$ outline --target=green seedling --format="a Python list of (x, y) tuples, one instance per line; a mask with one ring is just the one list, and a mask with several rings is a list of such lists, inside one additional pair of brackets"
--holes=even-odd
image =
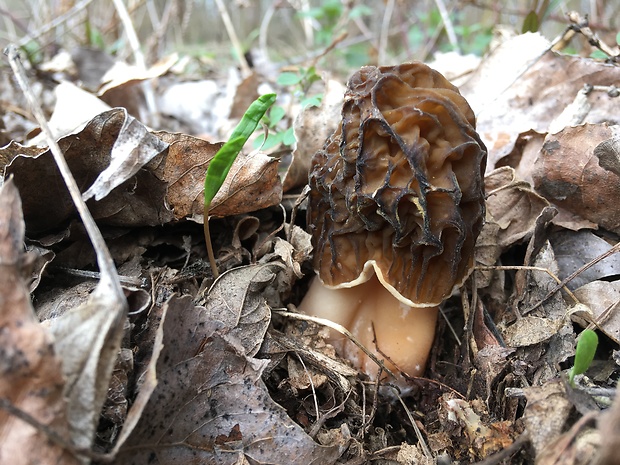
[(574, 377), (587, 371), (593, 360), (598, 344), (598, 337), (595, 331), (586, 328), (581, 334), (577, 343), (574, 364), (569, 373), (569, 382), (574, 388)]
[(218, 151), (210, 162), (205, 176), (204, 189), (204, 232), (210, 264), (214, 277), (219, 276), (214, 256), (208, 224), (208, 215), (212, 201), (224, 182), (234, 161), (248, 139), (256, 129), (261, 119), (269, 108), (276, 101), (276, 94), (271, 93), (261, 96), (251, 104), (232, 133), (229, 139)]
[[(257, 138), (254, 142), (254, 148), (256, 149), (260, 147), (264, 150), (268, 150), (278, 146), (281, 144), (288, 147), (292, 147), (296, 141), (293, 126), (286, 127), (286, 121), (283, 121), (286, 116), (286, 110), (281, 106), (275, 104), (263, 118), (262, 122), (269, 130), (265, 136)], [(280, 74), (277, 80), (277, 84), (284, 87), (292, 87), (294, 97), (299, 100), (302, 109), (311, 106), (320, 106), (322, 95), (306, 96), (313, 83), (321, 80), (321, 77), (317, 74), (315, 66), (306, 68), (301, 68), (296, 72), (284, 72)]]

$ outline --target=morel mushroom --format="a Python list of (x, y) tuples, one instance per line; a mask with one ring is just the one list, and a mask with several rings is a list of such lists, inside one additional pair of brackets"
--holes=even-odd
[[(299, 307), (306, 313), (329, 319), (346, 327), (368, 348), (385, 360), (388, 367), (398, 369), (413, 377), (423, 373), (434, 338), (438, 307), (467, 278), (473, 267), (474, 245), (482, 226), (485, 212), (483, 178), (486, 162), (486, 149), (475, 130), (475, 116), (465, 99), (442, 75), (421, 63), (414, 62), (392, 67), (363, 67), (348, 82), (340, 126), (313, 159), (309, 177), (310, 191), (307, 219), (314, 248), (313, 263), (319, 279), (314, 280)], [(370, 375), (377, 373), (378, 367), (354, 345), (341, 336), (332, 335), (332, 342), (341, 353)]]

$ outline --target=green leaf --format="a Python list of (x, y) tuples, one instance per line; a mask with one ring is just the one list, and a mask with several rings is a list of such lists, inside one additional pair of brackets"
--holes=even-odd
[(209, 164), (205, 177), (204, 188), (204, 198), (205, 222), (207, 222), (207, 215), (211, 202), (221, 187), (234, 161), (249, 137), (254, 131), (258, 125), (261, 119), (269, 108), (276, 101), (276, 94), (266, 94), (261, 96), (251, 104), (232, 133), (229, 140), (220, 148)]
[(539, 28), (539, 20), (535, 10), (531, 10), (528, 14), (524, 20), (522, 28), (522, 33), (531, 32), (537, 32)]
[(618, 32), (616, 36), (616, 42), (619, 46), (620, 44), (620, 32)]
[(290, 86), (298, 84), (304, 77), (296, 73), (290, 72), (283, 72), (278, 76), (277, 80), (277, 84), (281, 86)]
[(262, 146), (262, 150), (268, 150), (281, 144), (283, 139), (283, 132), (278, 132), (274, 133), (270, 133), (267, 138), (267, 139)]
[(573, 385), (574, 376), (586, 372), (593, 360), (598, 344), (598, 337), (595, 331), (586, 328), (581, 334), (578, 341), (575, 354), (574, 366), (571, 369), (569, 375), (569, 382)]
[(270, 111), (269, 114), (269, 126), (272, 128), (276, 126), (282, 119), (285, 115), (286, 114), (285, 109), (281, 106), (273, 106)]
[(309, 97), (304, 99), (300, 102), (302, 109), (306, 109), (305, 108), (314, 106), (318, 107), (321, 105), (322, 99), (322, 95), (316, 95), (318, 96)]
[(351, 19), (353, 19), (365, 16), (370, 16), (373, 14), (373, 10), (369, 7), (366, 5), (357, 5), (350, 10), (349, 17)]
[(294, 133), (294, 129), (295, 128), (291, 127), (282, 133), (282, 143), (287, 146), (291, 146), (295, 143), (296, 139)]
[(608, 55), (606, 54), (602, 51), (598, 49), (597, 49), (593, 51), (592, 52), (589, 57), (593, 59), (597, 59), (604, 60), (608, 58)]

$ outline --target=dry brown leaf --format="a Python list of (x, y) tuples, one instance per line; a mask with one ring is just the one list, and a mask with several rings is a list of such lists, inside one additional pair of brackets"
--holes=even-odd
[[(561, 230), (554, 233), (549, 237), (559, 269), (558, 278), (564, 279), (593, 260), (611, 249), (612, 244), (588, 230), (580, 231), (573, 231)], [(613, 254), (589, 267), (567, 283), (567, 287), (572, 290), (576, 289), (590, 282), (605, 278), (612, 278), (620, 274), (620, 255)]]
[(524, 388), (525, 395), (527, 399), (527, 403), (523, 419), (525, 429), (535, 450), (538, 455), (555, 440), (561, 435), (571, 410), (571, 403), (566, 397), (563, 382), (558, 380), (548, 382), (541, 386), (535, 386)]
[(575, 290), (574, 293), (581, 303), (588, 307), (588, 315), (581, 315), (578, 311), (575, 316), (584, 318), (581, 321), (584, 326), (593, 320), (597, 322), (597, 327), (617, 344), (620, 344), (620, 312), (616, 309), (620, 300), (620, 281), (611, 282), (599, 281), (593, 281)]
[(260, 376), (268, 361), (254, 359), (243, 355), (245, 349), (232, 337), (223, 338), (219, 331), (229, 331), (221, 323), (208, 319), (204, 308), (194, 306), (190, 297), (172, 298), (164, 326), (164, 347), (157, 366), (158, 385), (137, 426), (116, 460), (117, 464), (192, 463), (233, 464), (242, 462), (284, 464), (298, 463), (333, 465), (341, 453), (341, 446), (319, 446), (297, 425), (291, 421), (285, 411), (271, 400)]
[(617, 431), (620, 431), (620, 395), (616, 387), (616, 395), (612, 405), (600, 418), (599, 425), (599, 429), (601, 437), (600, 454), (600, 460), (599, 465), (616, 465), (619, 463), (618, 456), (618, 452), (620, 449), (620, 436)]
[(518, 319), (503, 331), (503, 336), (508, 347), (521, 347), (533, 345), (547, 340), (557, 333), (563, 324), (565, 320), (555, 320), (528, 315), (528, 316)]
[(567, 128), (557, 134), (548, 135), (534, 166), (532, 174), (536, 191), (560, 208), (576, 215), (613, 232), (620, 232), (620, 210), (617, 200), (620, 196), (620, 177), (612, 172), (600, 167), (594, 151), (598, 144), (611, 138), (620, 130), (619, 126), (612, 126), (606, 124), (587, 124), (580, 126)]
[(271, 320), (271, 310), (263, 294), (264, 289), (272, 284), (276, 278), (276, 273), (283, 270), (283, 265), (273, 263), (265, 265), (254, 265), (235, 268), (224, 273), (216, 280), (207, 293), (205, 305), (205, 314), (208, 320), (218, 321), (224, 325), (220, 333), (229, 335), (238, 340), (244, 350), (243, 354), (251, 357), (257, 354)]
[[(487, 170), (495, 169), (497, 161), (512, 152), (519, 134), (532, 130), (547, 134), (551, 125), (574, 100), (585, 84), (608, 86), (620, 81), (620, 67), (600, 62), (592, 59), (547, 52), (543, 54), (549, 43), (539, 35), (528, 33), (514, 38), (493, 51), (467, 84), (461, 90), (478, 116), (477, 128), (489, 151)], [(617, 120), (617, 101), (603, 92), (592, 92), (586, 97), (590, 109), (582, 122), (598, 123)]]
[[(70, 444), (69, 427), (66, 414), (67, 404), (63, 396), (64, 380), (61, 373), (61, 363), (55, 353), (51, 335), (40, 325), (31, 306), (29, 292), (20, 274), (23, 257), (24, 224), (21, 215), (21, 202), (13, 182), (9, 178), (0, 190), (0, 351), (1, 374), (0, 379), (0, 399), (27, 414)], [(80, 463), (75, 457), (48, 438), (46, 434), (14, 416), (4, 408), (0, 406), (0, 462), (18, 464), (52, 463), (75, 464)]]
[(128, 114), (125, 109), (117, 109), (102, 115), (98, 118), (106, 118), (116, 112), (121, 112), (123, 119), (122, 125), (110, 152), (110, 158), (108, 166), (99, 174), (94, 182), (83, 195), (84, 201), (93, 198), (98, 201), (107, 196), (112, 190), (131, 178), (148, 163), (167, 148), (167, 144), (150, 133), (145, 126)]
[(101, 410), (106, 399), (111, 375), (119, 353), (126, 315), (126, 310), (115, 298), (115, 294), (106, 290), (104, 281), (102, 279), (84, 304), (69, 309), (59, 317), (46, 321), (54, 338), (54, 347), (62, 361), (62, 373), (67, 382), (63, 393), (68, 401), (67, 414), (70, 425), (72, 441), (76, 446), (89, 450), (92, 446)]
[(516, 178), (514, 170), (508, 167), (504, 167), (493, 171), (485, 177), (485, 188), (487, 195), (486, 207), (493, 220), (499, 227), (497, 235), (497, 244), (502, 247), (507, 247), (531, 234), (535, 226), (537, 218), (548, 204), (546, 200), (534, 192), (529, 184)]
[[(164, 177), (169, 186), (167, 199), (177, 219), (193, 217), (202, 221), (203, 211), (203, 201), (204, 179), (209, 162), (221, 147), (221, 143), (213, 144), (191, 136), (160, 132), (155, 134), (170, 145), (164, 168)], [(247, 155), (241, 153), (233, 164), (224, 184), (213, 200), (210, 214), (214, 216), (225, 216), (255, 211), (279, 203), (281, 199), (282, 189), (277, 170), (278, 161), (260, 152)]]
[[(74, 215), (75, 209), (49, 150), (41, 150), (33, 157), (33, 149), (20, 147), (17, 143), (0, 149), (5, 158), (12, 161), (6, 168), (6, 175), (14, 174), (16, 185), (22, 194), (24, 216), (28, 232), (35, 233), (57, 227)], [(88, 205), (95, 219), (114, 225), (131, 226), (157, 225), (170, 221), (173, 215), (165, 205), (166, 183), (162, 181), (157, 162), (158, 158), (150, 162), (150, 169), (140, 169), (137, 174), (112, 191), (106, 198), (99, 202), (90, 201)], [(114, 109), (99, 115), (89, 122), (80, 132), (64, 137), (58, 141), (78, 185), (84, 188), (93, 184), (95, 180), (110, 164), (110, 154), (118, 139), (127, 120), (126, 112), (120, 109)], [(127, 166), (127, 170), (132, 171), (137, 167)]]

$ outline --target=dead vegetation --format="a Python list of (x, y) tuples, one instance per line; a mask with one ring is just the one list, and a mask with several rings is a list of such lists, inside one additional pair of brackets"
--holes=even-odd
[[(186, 80), (189, 62), (176, 54), (147, 69), (124, 68), (113, 77), (91, 76), (91, 89), (83, 78), (98, 53), (81, 51), (69, 62), (42, 63), (28, 69), (29, 93), (48, 116), (51, 138), (42, 131), (13, 76), (4, 72), (0, 91), (3, 99), (0, 158), (3, 169), (0, 209), (0, 463), (15, 463), (404, 464), (465, 463), (614, 464), (620, 411), (615, 400), (620, 342), (618, 237), (620, 230), (618, 47), (606, 44), (607, 61), (565, 54), (540, 34), (526, 33), (498, 43), (472, 70), (448, 69), (476, 114), (477, 130), (489, 151), (485, 181), (487, 217), (476, 245), (476, 269), (462, 288), (443, 304), (425, 376), (407, 379), (406, 390), (356, 371), (327, 341), (328, 329), (297, 311), (312, 276), (310, 235), (306, 232), (304, 190), (311, 158), (337, 126), (344, 84), (323, 69), (305, 97), (321, 92), (322, 106), (303, 108), (289, 86), (280, 85), (257, 65), (244, 77), (232, 70), (228, 78)], [(214, 279), (206, 258), (202, 196), (205, 170), (229, 131), (259, 91), (259, 85), (277, 91), (287, 120), (295, 126), (296, 146), (280, 144), (266, 152), (246, 146), (212, 204), (210, 225), (220, 276)], [(601, 341), (590, 369), (571, 386), (567, 381), (579, 333), (588, 327), (596, 330)], [(94, 239), (89, 219), (78, 207), (55, 161), (56, 142), (106, 246)], [(567, 29), (595, 40), (584, 19), (573, 15)]]

